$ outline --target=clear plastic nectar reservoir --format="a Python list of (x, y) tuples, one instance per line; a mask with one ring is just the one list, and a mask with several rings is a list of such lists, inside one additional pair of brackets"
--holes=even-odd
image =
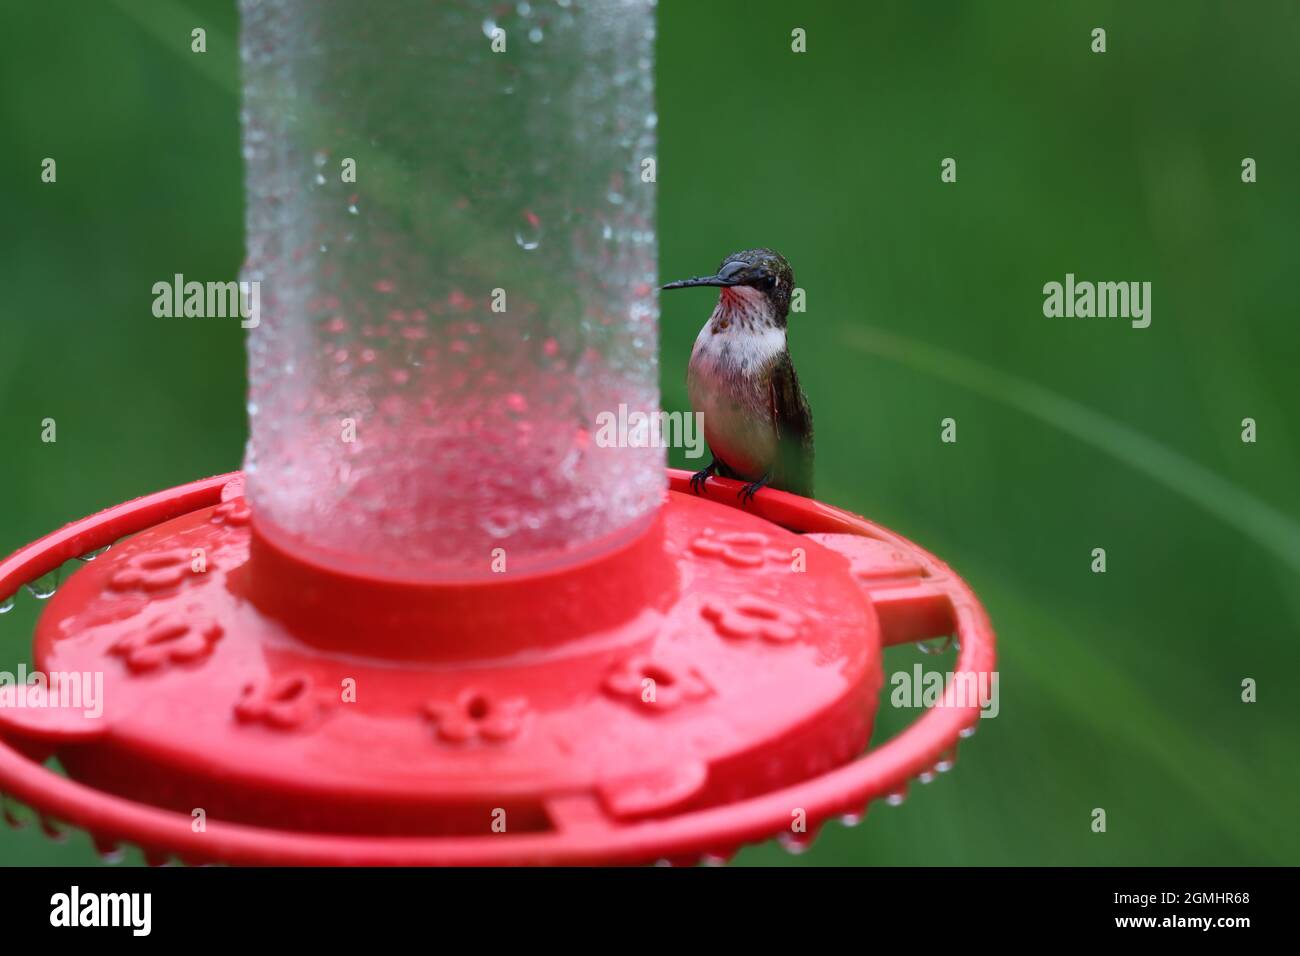
[(249, 496), (262, 532), (321, 561), (364, 573), (430, 581), (490, 573), (492, 553), (503, 548), (513, 569), (565, 560), (635, 532), (659, 507), (664, 487), (662, 448), (600, 447), (596, 417), (605, 411), (658, 409), (655, 188), (642, 174), (655, 149), (652, 59), (654, 8), (648, 0), (584, 0), (492, 5), (456, 0), (391, 2), (385, 16), (340, 0), (242, 0), (243, 135), (247, 177), (248, 258), (241, 279), (259, 283), (261, 315), (250, 334), (250, 440), (246, 456)]

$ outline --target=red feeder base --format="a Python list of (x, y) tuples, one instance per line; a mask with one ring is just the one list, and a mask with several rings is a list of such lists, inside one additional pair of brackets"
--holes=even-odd
[[(360, 578), (292, 556), (249, 516), (239, 476), (224, 476), (119, 506), (49, 536), (0, 564), (0, 597), (78, 555), (135, 534), (70, 579), (51, 600), (34, 639), (37, 669), (47, 674), (103, 674), (103, 714), (90, 719), (83, 706), (0, 707), (0, 791), (91, 832), (103, 848), (131, 841), (155, 859), (175, 853), (190, 862), (298, 864), (621, 863), (727, 857), (741, 844), (784, 834), (798, 844), (829, 815), (860, 816), (866, 803), (949, 761), (960, 732), (978, 720), (978, 704), (934, 708), (903, 734), (863, 758), (881, 685), (881, 645), (956, 633), (962, 641), (957, 671), (990, 671), (993, 635), (975, 597), (945, 565), (899, 537), (845, 512), (781, 492), (763, 491), (746, 511), (736, 506), (737, 483), (714, 479), (705, 498), (689, 494), (685, 472), (672, 472), (668, 503), (646, 532), (574, 567), (512, 576), (507, 561), (485, 582), (435, 586)], [(40, 764), (56, 755), (72, 779), (58, 777)]]

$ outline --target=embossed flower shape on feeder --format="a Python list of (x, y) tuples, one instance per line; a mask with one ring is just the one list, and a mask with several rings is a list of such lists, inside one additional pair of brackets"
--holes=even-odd
[(702, 615), (712, 622), (719, 633), (726, 637), (737, 639), (747, 639), (759, 637), (771, 642), (782, 643), (794, 640), (798, 635), (804, 617), (800, 613), (768, 600), (752, 595), (743, 595), (729, 600), (711, 599), (702, 606)]
[(625, 700), (652, 713), (666, 712), (688, 701), (706, 696), (711, 689), (694, 669), (645, 656), (639, 656), (624, 661), (607, 676), (602, 689), (610, 696)]
[(452, 701), (431, 701), (425, 705), (425, 714), (435, 725), (438, 738), (449, 743), (464, 743), (476, 740), (492, 743), (499, 743), (515, 738), (521, 731), (529, 711), (525, 698), (494, 699), (479, 691), (466, 690)]
[(227, 501), (215, 508), (209, 521), (214, 524), (236, 527), (246, 526), (251, 521), (251, 509), (245, 497), (239, 497)]
[(789, 556), (778, 549), (769, 547), (770, 538), (761, 532), (735, 531), (715, 534), (709, 530), (692, 540), (691, 549), (695, 554), (720, 560), (734, 567), (749, 568), (762, 566), (768, 558), (785, 561)]
[(115, 572), (109, 580), (108, 587), (115, 591), (127, 591), (136, 590), (148, 593), (155, 593), (179, 586), (189, 577), (202, 578), (191, 571), (191, 553), (183, 549), (172, 549), (167, 551), (143, 552), (132, 556), (123, 567)]
[(223, 633), (223, 627), (210, 619), (174, 612), (161, 615), (141, 630), (135, 631), (115, 643), (111, 649), (112, 653), (122, 657), (130, 670), (137, 672), (156, 670), (166, 665), (193, 662), (207, 658), (212, 652), (213, 646)]
[(234, 710), (236, 718), (243, 723), (261, 723), (276, 729), (287, 730), (301, 727), (310, 721), (321, 709), (321, 702), (316, 695), (314, 682), (310, 676), (298, 673), (276, 677), (268, 677), (246, 685)]

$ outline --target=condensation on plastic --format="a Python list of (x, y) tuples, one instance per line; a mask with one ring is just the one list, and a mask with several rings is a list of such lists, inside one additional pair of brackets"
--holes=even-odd
[(502, 4), (461, 0), (241, 0), (248, 250), (242, 279), (259, 282), (260, 322), (250, 332), (248, 489), (259, 527), (299, 553), (363, 573), (436, 581), (490, 572), (492, 555), (503, 556), (511, 569), (582, 555), (637, 532), (656, 511), (664, 493), (663, 450), (607, 446), (600, 438), (601, 413), (658, 410), (655, 187), (641, 175), (656, 148), (653, 79), (654, 4), (648, 0), (547, 0)]

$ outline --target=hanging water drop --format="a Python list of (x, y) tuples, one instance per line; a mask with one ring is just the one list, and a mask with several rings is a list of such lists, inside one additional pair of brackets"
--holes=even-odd
[(0, 601), (0, 614), (5, 614), (11, 611), (15, 605), (13, 595)]
[(100, 859), (107, 865), (116, 865), (121, 863), (125, 860), (126, 854), (125, 848), (120, 845), (107, 842), (96, 841), (96, 851)]
[(792, 833), (783, 833), (778, 838), (778, 842), (790, 855), (801, 855), (811, 848), (814, 838), (813, 834), (807, 833), (798, 834)]
[(918, 641), (916, 647), (924, 654), (932, 655), (944, 653), (952, 646), (953, 639), (950, 635), (941, 639), (942, 643), (937, 644), (933, 641)]
[(29, 826), (33, 818), (31, 811), (23, 804), (6, 795), (0, 798), (0, 816), (10, 828), (17, 830), (24, 829)]
[(59, 585), (59, 572), (55, 571), (24, 585), (31, 595), (39, 600), (46, 600), (55, 594)]
[(56, 843), (64, 843), (68, 840), (69, 832), (59, 821), (49, 817), (40, 816), (40, 826), (45, 835), (52, 841)]

